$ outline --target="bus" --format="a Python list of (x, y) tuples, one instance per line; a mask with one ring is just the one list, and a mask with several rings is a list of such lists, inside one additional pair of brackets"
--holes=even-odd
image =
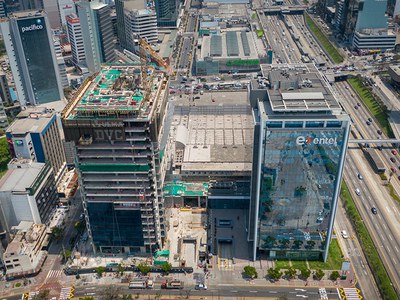
[(376, 150), (374, 149), (368, 148), (370, 149), (363, 148), (363, 150), (364, 154), (371, 166), (374, 170), (376, 173), (381, 174), (385, 172), (386, 170), (386, 168), (382, 161), (376, 152)]

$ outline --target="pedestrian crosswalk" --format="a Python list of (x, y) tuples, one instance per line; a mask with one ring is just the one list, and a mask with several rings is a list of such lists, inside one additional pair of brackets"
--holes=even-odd
[(65, 287), (61, 289), (59, 300), (64, 300), (73, 298), (74, 294), (73, 296), (74, 288), (72, 286), (70, 287)]
[(58, 280), (59, 276), (60, 278), (63, 272), (62, 270), (50, 270), (47, 275), (46, 278), (46, 282), (51, 281), (49, 280), (55, 281), (53, 280)]

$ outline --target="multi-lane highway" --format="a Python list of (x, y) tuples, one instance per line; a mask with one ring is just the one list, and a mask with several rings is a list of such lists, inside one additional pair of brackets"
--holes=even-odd
[[(398, 209), (391, 198), (387, 188), (381, 183), (381, 179), (373, 173), (371, 168), (359, 149), (349, 149), (345, 169), (345, 179), (348, 184), (363, 219), (373, 239), (377, 249), (383, 259), (383, 261), (395, 287), (399, 290), (400, 284), (400, 277), (398, 271), (400, 260), (400, 215)], [(347, 101), (342, 101), (346, 111), (350, 113), (352, 118), (356, 125), (356, 130), (366, 137), (376, 138), (378, 136), (386, 137), (378, 134), (379, 127), (370, 115), (367, 109), (360, 101), (355, 94), (346, 83), (340, 83), (336, 85), (337, 92)], [(386, 147), (381, 150), (372, 150), (377, 151), (388, 168), (398, 168), (398, 166), (393, 164), (390, 160), (393, 156), (390, 148)], [(394, 175), (391, 180), (394, 185), (399, 179)], [(376, 215), (371, 212), (372, 206), (378, 210)], [(360, 189), (360, 195), (356, 195), (355, 190)], [(358, 174), (361, 174), (362, 180), (359, 179)], [(373, 120), (371, 123), (368, 119)]]

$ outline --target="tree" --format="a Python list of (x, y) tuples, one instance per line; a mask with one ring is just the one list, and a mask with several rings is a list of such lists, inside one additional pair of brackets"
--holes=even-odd
[(339, 272), (338, 271), (334, 271), (330, 274), (330, 278), (332, 281), (336, 281), (340, 276)]
[(290, 240), (286, 239), (282, 239), (284, 240), (280, 240), (281, 246), (281, 248), (287, 248), (289, 243), (290, 243)]
[(164, 273), (168, 275), (172, 268), (172, 265), (169, 263), (165, 263), (161, 265), (161, 268)]
[(133, 298), (132, 299), (132, 294), (124, 294), (122, 297), (123, 300), (132, 300)]
[(95, 270), (98, 276), (101, 277), (103, 276), (101, 275), (105, 272), (105, 268), (102, 266), (100, 266), (95, 269)]
[(320, 269), (319, 269), (315, 272), (314, 277), (315, 279), (320, 280), (325, 276), (325, 273)]
[(279, 280), (282, 277), (283, 273), (279, 271), (281, 270), (277, 268), (269, 268), (267, 272), (269, 278), (275, 281), (275, 280)]
[(306, 248), (308, 249), (312, 249), (315, 245), (316, 244), (315, 241), (309, 240), (311, 241), (307, 241), (307, 245)]
[(113, 285), (112, 285), (105, 287), (101, 292), (101, 294), (99, 298), (101, 300), (120, 300), (119, 295), (121, 291), (121, 288), (117, 286)]
[(244, 272), (243, 272), (246, 276), (251, 278), (252, 279), (257, 278), (258, 276), (258, 274), (255, 268), (255, 267), (249, 265), (244, 267)]
[(298, 249), (300, 248), (303, 243), (303, 241), (299, 240), (295, 240), (293, 243), (293, 248)]
[(50, 291), (48, 290), (41, 290), (38, 294), (33, 297), (32, 300), (47, 300), (49, 297)]
[(80, 300), (94, 300), (94, 297), (90, 296), (86, 296), (84, 297), (78, 299)]
[(144, 275), (148, 274), (150, 271), (151, 269), (152, 268), (145, 263), (143, 262), (141, 263), (140, 263), (137, 267), (140, 273), (142, 273)]
[(304, 278), (302, 279), (307, 279), (311, 274), (311, 270), (307, 269), (309, 268), (304, 267), (300, 269), (301, 275)]
[(297, 273), (295, 269), (293, 267), (289, 267), (289, 269), (285, 271), (285, 275), (289, 280), (294, 278), (294, 277)]
[(84, 231), (86, 227), (86, 223), (85, 220), (81, 220), (83, 221), (77, 221), (74, 226), (75, 230), (80, 234)]
[(63, 228), (59, 227), (53, 227), (51, 231), (51, 237), (57, 241), (59, 241), (63, 238), (64, 234), (64, 232)]
[(67, 249), (68, 250), (63, 251), (61, 254), (62, 256), (64, 261), (69, 260), (67, 259), (71, 258), (72, 254), (72, 251)]
[(122, 264), (118, 264), (117, 270), (116, 273), (122, 276), (125, 270), (125, 268)]

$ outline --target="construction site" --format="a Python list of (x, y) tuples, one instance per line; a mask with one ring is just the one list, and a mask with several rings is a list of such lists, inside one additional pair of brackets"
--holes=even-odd
[(122, 253), (132, 255), (149, 253), (155, 248), (163, 245), (164, 232), (163, 225), (163, 208), (161, 195), (160, 148), (165, 114), (167, 109), (168, 84), (168, 74), (160, 70), (143, 55), (144, 59), (138, 64), (124, 64), (106, 65), (96, 74), (86, 80), (62, 113), (62, 119), (66, 140), (75, 143), (75, 159), (84, 199), (83, 204), (89, 237), (93, 242), (93, 250), (109, 256)]

